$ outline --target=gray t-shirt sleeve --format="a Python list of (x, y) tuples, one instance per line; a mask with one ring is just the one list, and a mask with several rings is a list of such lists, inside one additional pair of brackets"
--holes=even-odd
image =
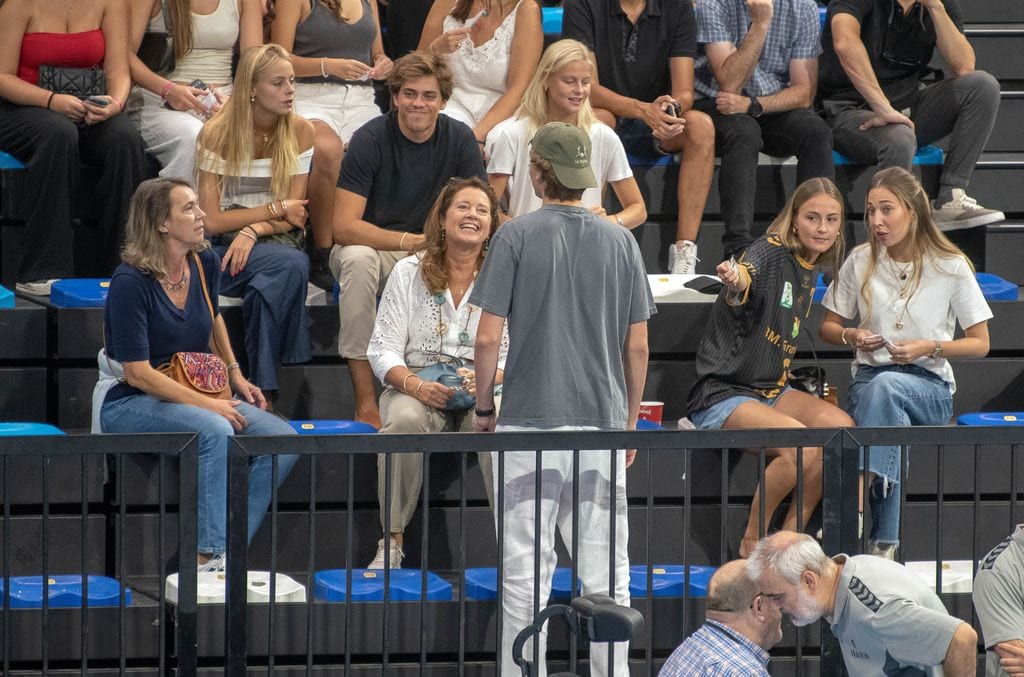
[(1021, 587), (1021, 571), (1012, 576), (1007, 568), (998, 566), (991, 569), (980, 569), (975, 579), (973, 593), (974, 605), (980, 621), (985, 647), (988, 649), (1001, 642), (1024, 639), (1024, 591)]
[(641, 253), (631, 233), (627, 233), (631, 242), (631, 253), (633, 260), (633, 268), (635, 275), (631, 292), (632, 296), (631, 301), (629, 324), (633, 324), (647, 320), (658, 311), (650, 287)]
[(954, 633), (963, 621), (950, 615), (924, 607), (910, 600), (898, 598), (887, 600), (873, 616), (871, 622), (871, 629), (883, 642), (888, 653), (895, 659), (903, 664), (933, 666), (940, 665), (945, 658)]
[(470, 296), (470, 303), (494, 315), (507, 318), (510, 312), (517, 265), (516, 257), (507, 237), (502, 237), (504, 231), (500, 230), (492, 238), (488, 252)]

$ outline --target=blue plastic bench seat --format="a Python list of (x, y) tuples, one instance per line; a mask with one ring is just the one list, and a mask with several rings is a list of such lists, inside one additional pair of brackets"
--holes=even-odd
[(0, 308), (11, 308), (15, 307), (15, 300), (13, 292), (0, 284)]
[[(353, 602), (384, 601), (384, 570), (353, 569), (352, 574), (351, 593)], [(422, 574), (420, 570), (410, 569), (392, 569), (389, 574), (389, 601), (417, 601), (421, 600), (422, 582)], [(316, 598), (330, 602), (346, 602), (346, 590), (348, 571), (344, 569), (332, 569), (315, 572), (314, 577), (314, 594)], [(426, 601), (450, 601), (452, 597), (452, 586), (433, 572), (427, 572), (427, 580)]]
[(332, 435), (355, 434), (370, 434), (378, 432), (376, 428), (369, 424), (363, 422), (348, 420), (296, 420), (288, 422), (299, 435)]
[(35, 436), (58, 435), (64, 435), (65, 433), (57, 427), (45, 423), (25, 422), (0, 422), (0, 436)]
[(542, 25), (544, 34), (560, 38), (562, 33), (563, 15), (563, 7), (542, 7)]
[[(495, 600), (497, 596), (497, 569), (493, 567), (482, 567), (478, 568), (468, 568), (465, 572), (465, 591), (467, 599), (482, 600)], [(571, 568), (565, 567), (555, 568), (552, 581), (551, 600), (568, 600), (571, 596)], [(580, 584), (577, 580), (577, 593), (580, 589)]]
[(1018, 289), (1016, 285), (996, 275), (988, 273), (978, 272), (976, 278), (986, 300), (993, 301), (1016, 301), (1018, 298)]
[(24, 169), (25, 165), (8, 153), (0, 151), (0, 170), (13, 170)]
[[(83, 606), (83, 577), (79, 575), (51, 575), (48, 579), (48, 604), (50, 608)], [(10, 608), (42, 608), (43, 593), (44, 589), (42, 576), (23, 576), (10, 578)], [(88, 575), (88, 596), (85, 606), (104, 607), (119, 606), (120, 600), (121, 585), (114, 579), (102, 576)], [(0, 578), (0, 608), (3, 607), (8, 580)], [(131, 591), (127, 587), (124, 591), (126, 607), (131, 604)]]
[(56, 306), (68, 308), (93, 307), (103, 307), (108, 294), (110, 282), (109, 278), (82, 278), (78, 279), (65, 279), (59, 280), (52, 285), (50, 300)]
[[(911, 164), (918, 166), (935, 165), (941, 166), (944, 162), (944, 153), (941, 148), (929, 145), (918, 149)], [(670, 166), (676, 163), (675, 155), (667, 155), (648, 158), (639, 158), (627, 153), (627, 160), (631, 167), (649, 167)], [(836, 151), (832, 151), (835, 165), (854, 165), (858, 164)], [(770, 164), (779, 164), (776, 160)], [(762, 163), (768, 161), (762, 158)]]
[[(682, 597), (684, 588), (686, 568), (682, 565), (669, 565), (657, 564), (652, 567), (652, 597)], [(689, 597), (706, 597), (709, 579), (716, 569), (716, 567), (692, 565), (689, 568), (690, 577), (689, 584)], [(645, 598), (647, 594), (647, 565), (632, 565), (630, 569), (630, 579), (629, 590), (632, 598)]]
[(1018, 412), (981, 412), (962, 414), (957, 419), (957, 425), (966, 426), (1024, 426), (1024, 411)]

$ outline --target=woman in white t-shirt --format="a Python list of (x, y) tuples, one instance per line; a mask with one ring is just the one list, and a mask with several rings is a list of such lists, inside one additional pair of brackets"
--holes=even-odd
[[(848, 390), (847, 409), (858, 425), (873, 427), (946, 424), (950, 421), (955, 381), (948, 357), (984, 357), (990, 348), (987, 322), (992, 316), (967, 257), (938, 230), (932, 218), (928, 197), (917, 179), (905, 169), (892, 167), (878, 172), (871, 181), (866, 203), (865, 218), (871, 239), (852, 251), (823, 300), (827, 311), (819, 333), (826, 342), (854, 347), (853, 378)], [(866, 475), (871, 484), (869, 499), (872, 514), (869, 553), (892, 557), (899, 538), (901, 459), (899, 446), (871, 446)], [(956, 323), (963, 327), (964, 337), (954, 339)]]
[[(611, 128), (598, 121), (589, 102), (590, 90), (596, 68), (588, 49), (578, 41), (565, 39), (554, 43), (546, 49), (515, 116), (496, 126), (487, 137), (488, 181), (501, 199), (507, 195), (509, 216), (515, 217), (541, 208), (541, 200), (534, 192), (529, 175), (529, 144), (535, 132), (547, 122), (561, 121), (576, 125), (588, 132), (592, 141), (591, 166), (599, 186), (585, 190), (581, 203), (597, 214), (626, 227), (633, 228), (645, 222), (647, 214), (643, 198), (629, 165), (622, 143)], [(608, 215), (602, 206), (603, 189), (607, 182), (611, 185), (622, 207), (621, 211)]]

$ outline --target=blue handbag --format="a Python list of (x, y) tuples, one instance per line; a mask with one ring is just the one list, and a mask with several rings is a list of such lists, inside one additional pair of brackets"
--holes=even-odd
[(416, 375), (424, 381), (434, 381), (453, 389), (454, 392), (444, 407), (444, 411), (462, 411), (467, 410), (475, 406), (475, 397), (470, 394), (464, 385), (464, 379), (456, 370), (465, 366), (465, 360), (455, 356), (439, 353), (438, 355), (439, 361), (420, 370)]

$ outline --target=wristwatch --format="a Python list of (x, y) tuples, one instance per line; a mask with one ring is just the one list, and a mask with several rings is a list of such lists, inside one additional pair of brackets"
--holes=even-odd
[(934, 343), (934, 347), (929, 357), (932, 359), (938, 359), (942, 358), (943, 354), (943, 348), (937, 339)]
[(495, 409), (493, 406), (492, 408), (485, 410), (478, 409), (474, 409), (475, 416), (483, 418), (493, 416), (495, 413)]
[(756, 96), (751, 95), (749, 98), (750, 100), (750, 105), (748, 110), (748, 114), (752, 117), (756, 119), (760, 117), (763, 113), (763, 106), (759, 101)]

